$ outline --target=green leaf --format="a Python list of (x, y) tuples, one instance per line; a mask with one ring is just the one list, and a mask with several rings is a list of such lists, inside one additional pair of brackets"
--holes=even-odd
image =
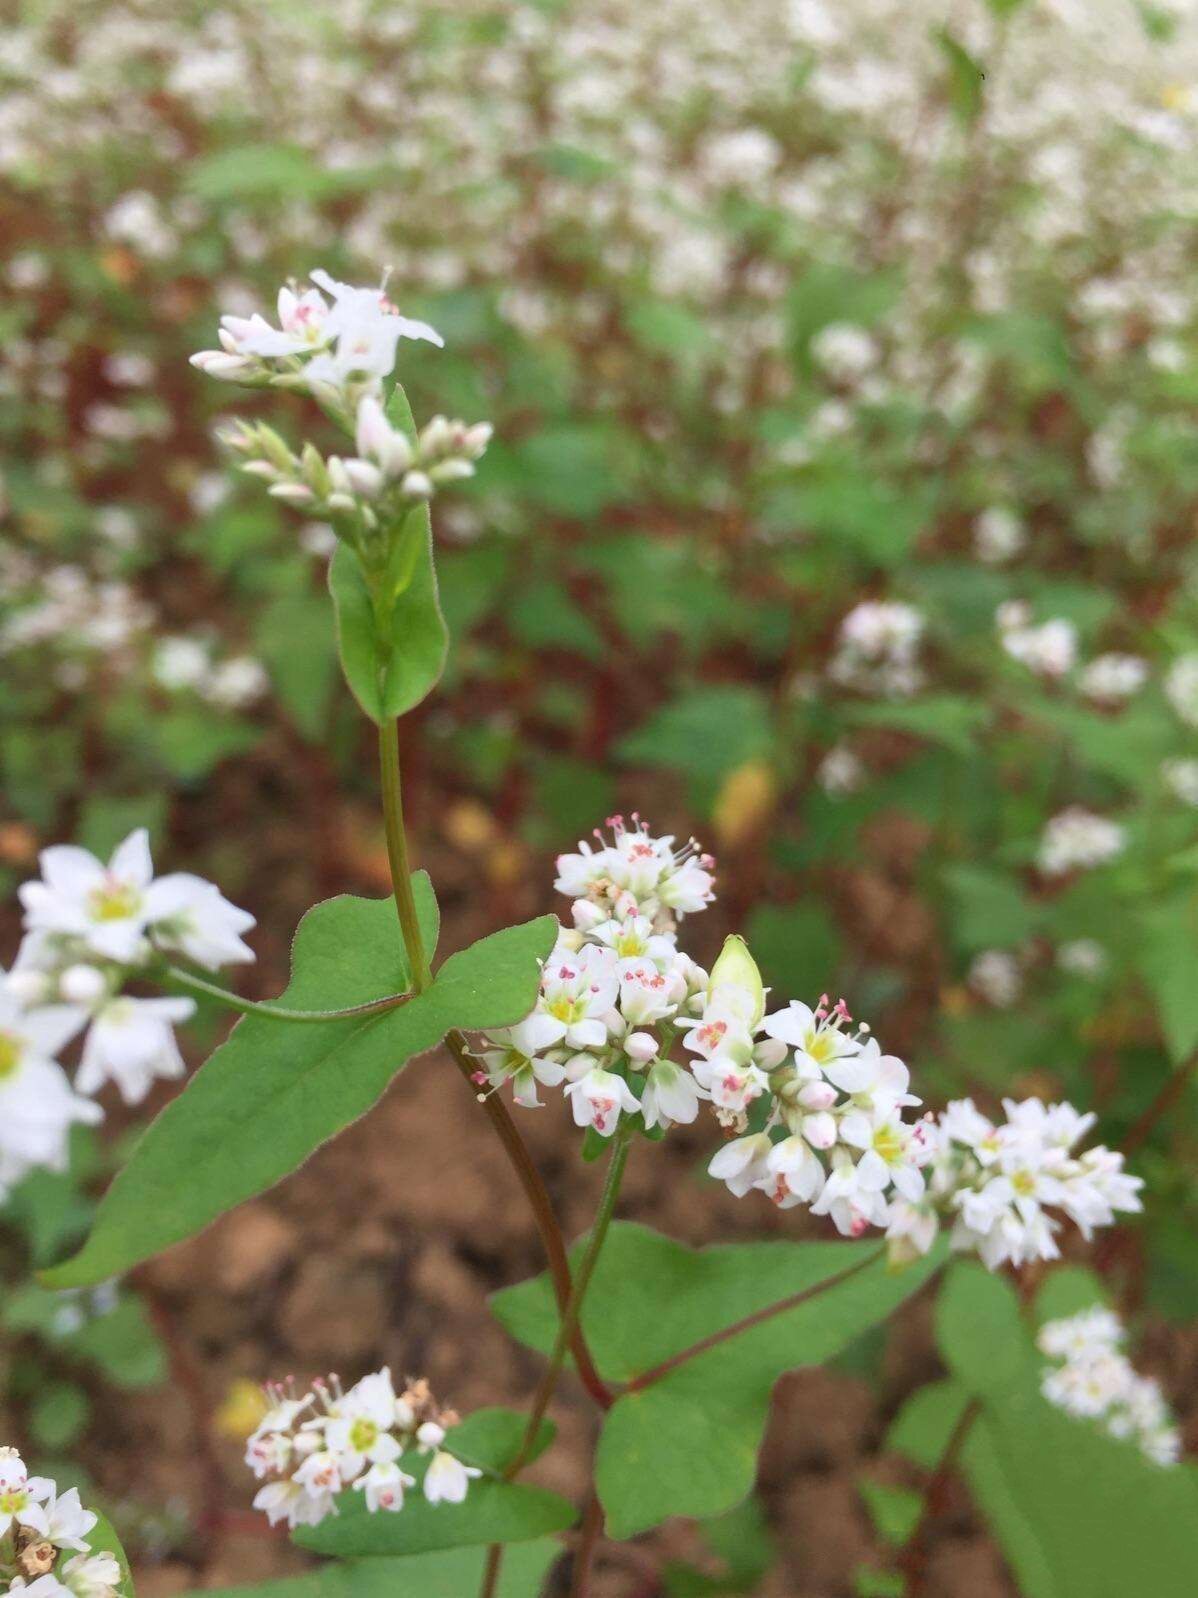
[(974, 700), (948, 694), (932, 694), (912, 703), (882, 703), (853, 705), (848, 718), (855, 724), (891, 728), (940, 744), (964, 756), (973, 756), (976, 752), (978, 730), (987, 717), (986, 707)]
[[(440, 606), (434, 562), (430, 510), (426, 503), (412, 507), (399, 527), (390, 530), (391, 550), (386, 569), (367, 573), (352, 549), (339, 543), (329, 567), (329, 586), (336, 612), (338, 645), (346, 680), (364, 712), (375, 722), (404, 714), (425, 698), (442, 675), (448, 650), (448, 634)], [(387, 404), (387, 416), (392, 425), (414, 438), (417, 428), (403, 388), (397, 383)]]
[[(452, 1431), (452, 1452), (465, 1463), (478, 1466), (493, 1472), (501, 1473), (517, 1458), (522, 1444), (528, 1418), (521, 1413), (501, 1408), (485, 1408), (468, 1414)], [(556, 1429), (551, 1422), (543, 1419), (525, 1462), (530, 1463), (541, 1455), (554, 1439)]]
[(331, 627), (327, 603), (319, 596), (305, 593), (280, 595), (269, 604), (259, 618), (256, 629), (256, 647), (267, 667), (279, 697), (299, 731), (313, 741), (323, 736), (336, 670)]
[[(293, 1539), (302, 1547), (341, 1558), (374, 1557), (427, 1553), (448, 1548), (529, 1541), (567, 1529), (577, 1519), (573, 1504), (546, 1490), (485, 1477), (471, 1482), (465, 1502), (429, 1504), (417, 1485), (409, 1490), (401, 1513), (368, 1513), (362, 1494), (351, 1489), (338, 1496), (339, 1513), (316, 1526), (298, 1528)], [(413, 1453), (399, 1461), (403, 1470), (420, 1482), (430, 1461)]]
[(948, 1379), (928, 1384), (917, 1390), (905, 1401), (886, 1436), (886, 1447), (931, 1472), (943, 1455), (968, 1399), (968, 1394), (956, 1380)]
[[(43, 1276), (52, 1287), (100, 1281), (201, 1230), (224, 1211), (275, 1184), (370, 1107), (408, 1060), (436, 1046), (452, 1027), (475, 1029), (512, 1024), (535, 1005), (540, 961), (548, 955), (558, 928), (554, 916), (547, 917), (488, 936), (446, 962), (427, 991), (393, 1010), (362, 1018), (299, 1025), (257, 1015), (246, 1017), (148, 1129), (101, 1203), (95, 1228), (80, 1253)], [(315, 907), (300, 924), (293, 952), (293, 977), (281, 1000), (294, 1008), (351, 1006), (406, 988), (408, 979), (394, 908), (389, 902), (341, 897)], [(413, 879), (427, 948), (436, 946), (436, 906), (426, 877)]]
[[(203, 1598), (464, 1598), (479, 1591), (486, 1554), (479, 1548), (460, 1548), (441, 1552), (329, 1564), (304, 1575), (223, 1589), (206, 1589)], [(557, 1541), (542, 1539), (507, 1547), (495, 1598), (533, 1598), (541, 1591), (546, 1573), (562, 1551)], [(187, 1598), (201, 1598), (197, 1591)]]
[(677, 770), (692, 780), (705, 805), (713, 801), (721, 778), (745, 763), (768, 756), (774, 743), (768, 702), (760, 690), (749, 686), (717, 685), (692, 688), (656, 710), (644, 724), (622, 739), (617, 751), (622, 762)]
[(404, 714), (427, 696), (442, 675), (448, 647), (448, 633), (440, 610), (432, 554), (431, 531), (427, 506), (411, 512), (403, 537), (415, 540), (415, 563), (402, 591), (395, 595), (388, 609), (386, 646), (379, 645), (372, 595), (358, 558), (346, 545), (339, 545), (329, 566), (329, 586), (335, 607), (339, 651), (345, 677), (361, 708), (375, 723)]
[(1138, 955), (1141, 972), (1159, 1007), (1161, 1024), (1172, 1061), (1179, 1066), (1198, 1045), (1198, 983), (1193, 979), (1198, 958), (1198, 893), (1192, 890), (1146, 908), (1142, 914)]
[(30, 1407), (28, 1421), (30, 1433), (40, 1449), (52, 1452), (70, 1448), (86, 1427), (91, 1411), (91, 1405), (86, 1391), (71, 1382), (50, 1382), (39, 1390)]
[(949, 98), (954, 112), (960, 121), (968, 126), (976, 120), (981, 111), (983, 98), (984, 70), (947, 27), (934, 30), (933, 37), (948, 66), (949, 73), (948, 86)]
[[(883, 1320), (939, 1266), (938, 1254), (905, 1272), (889, 1272), (876, 1245), (845, 1243), (763, 1243), (692, 1250), (636, 1224), (614, 1224), (583, 1307), (583, 1326), (600, 1372), (608, 1381), (629, 1382), (705, 1338), (862, 1264), (860, 1272), (797, 1306), (781, 1310), (673, 1369), (651, 1385), (620, 1397), (606, 1417), (597, 1455), (597, 1482), (612, 1536), (624, 1539), (676, 1515), (708, 1518), (732, 1508), (750, 1491), (772, 1386), (784, 1371), (828, 1360), (870, 1327)], [(551, 1286), (544, 1276), (495, 1295), (491, 1305), (512, 1335), (543, 1352), (551, 1346), (558, 1321)]]
[(924, 1502), (923, 1495), (910, 1489), (867, 1479), (859, 1481), (859, 1489), (877, 1533), (884, 1541), (897, 1546), (905, 1544), (913, 1533), (922, 1513)]
[(946, 1280), (936, 1317), (941, 1350), (962, 1383), (982, 1403), (978, 1418), (966, 1436), (961, 1457), (973, 1495), (996, 1533), (1025, 1598), (1125, 1598), (1129, 1592), (1151, 1593), (1153, 1598), (1189, 1598), (1198, 1543), (1198, 1471), (1190, 1464), (1165, 1469), (1148, 1461), (1134, 1444), (1106, 1435), (1096, 1424), (1069, 1416), (1045, 1402), (1038, 1388), (1042, 1366), (1010, 1283), (978, 1266), (957, 1266)]
[(114, 1527), (105, 1515), (93, 1509), (96, 1516), (96, 1524), (86, 1536), (90, 1552), (94, 1554), (104, 1552), (111, 1553), (117, 1560), (121, 1573), (120, 1595), (124, 1598), (134, 1598), (134, 1583), (128, 1558)]

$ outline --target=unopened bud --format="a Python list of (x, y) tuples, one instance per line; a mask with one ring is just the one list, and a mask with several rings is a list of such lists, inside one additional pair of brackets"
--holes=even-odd
[(656, 1039), (650, 1034), (643, 1032), (633, 1032), (624, 1041), (623, 1048), (630, 1061), (641, 1066), (646, 1065), (656, 1057), (659, 1051)]
[(60, 976), (59, 987), (62, 998), (70, 1003), (88, 1005), (95, 1003), (107, 992), (108, 985), (103, 973), (95, 966), (81, 963), (70, 966)]

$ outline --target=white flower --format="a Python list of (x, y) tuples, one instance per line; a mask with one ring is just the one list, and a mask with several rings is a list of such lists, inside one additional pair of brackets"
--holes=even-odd
[(1167, 674), (1164, 683), (1164, 691), (1176, 714), (1189, 727), (1198, 727), (1198, 651), (1180, 656), (1175, 660)]
[(1125, 833), (1119, 824), (1090, 812), (1080, 806), (1072, 806), (1050, 819), (1044, 830), (1038, 854), (1039, 869), (1047, 876), (1063, 876), (1076, 869), (1090, 869), (1107, 863), (1119, 855), (1124, 847)]
[(11, 1584), (10, 1591), (20, 1592), (22, 1598), (71, 1598), (71, 1589), (63, 1584), (53, 1573), (46, 1573), (29, 1582), (20, 1577), (15, 1578)]
[(254, 958), (238, 935), (254, 925), (254, 918), (225, 900), (213, 884), (185, 872), (154, 879), (147, 830), (138, 828), (116, 850), (106, 867), (87, 850), (73, 846), (54, 846), (40, 854), (43, 880), (24, 883), (20, 890), (27, 930), (46, 939), (73, 939), (95, 953), (122, 964), (137, 965), (146, 958), (148, 933), (161, 948), (180, 951), (209, 968)]
[(255, 1494), (252, 1507), (264, 1511), (271, 1526), (285, 1520), (290, 1530), (302, 1525), (318, 1523), (335, 1510), (333, 1492), (313, 1493), (295, 1478), (268, 1482)]
[(58, 1547), (86, 1553), (88, 1546), (87, 1537), (97, 1523), (96, 1514), (82, 1507), (78, 1490), (73, 1488), (59, 1497), (53, 1485), (45, 1500), (47, 1526), (44, 1535)]
[(860, 379), (878, 360), (878, 350), (875, 340), (865, 328), (849, 323), (830, 323), (821, 328), (812, 338), (810, 348), (813, 359), (835, 379), (842, 382), (851, 382)]
[(843, 1149), (837, 1148), (832, 1155), (832, 1169), (820, 1194), (811, 1205), (812, 1214), (830, 1216), (838, 1231), (844, 1236), (859, 1237), (870, 1225), (884, 1226), (888, 1217), (888, 1208), (884, 1194), (890, 1175), (886, 1162), (867, 1153), (856, 1164)]
[(327, 1450), (336, 1457), (339, 1474), (343, 1481), (351, 1481), (368, 1465), (390, 1465), (399, 1458), (402, 1449), (390, 1430), (396, 1423), (396, 1399), (388, 1367), (379, 1372), (364, 1377), (338, 1401), (324, 1425), (324, 1436)]
[(991, 949), (978, 954), (971, 963), (968, 976), (970, 986), (996, 1008), (1007, 1008), (1016, 1002), (1022, 989), (1022, 974), (1018, 959), (1009, 950)]
[(923, 678), (917, 664), (917, 654), (924, 627), (923, 616), (914, 608), (899, 601), (864, 601), (845, 616), (841, 624), (836, 649), (828, 668), (829, 675), (834, 682), (868, 693), (880, 693), (893, 698), (907, 697), (918, 689)]
[(364, 1493), (368, 1511), (372, 1513), (379, 1511), (399, 1512), (403, 1507), (405, 1490), (415, 1485), (415, 1478), (403, 1472), (395, 1461), (380, 1461), (375, 1463), (353, 1483), (354, 1489)]
[(689, 1124), (696, 1119), (700, 1100), (707, 1096), (690, 1075), (669, 1060), (658, 1060), (648, 1071), (640, 1105), (646, 1127), (650, 1129), (659, 1124), (666, 1128), (675, 1123)]
[(769, 1162), (772, 1146), (770, 1138), (764, 1132), (734, 1139), (719, 1149), (708, 1164), (708, 1174), (724, 1183), (736, 1197), (742, 1197), (769, 1175)]
[(302, 1488), (313, 1499), (322, 1500), (329, 1495), (335, 1495), (342, 1490), (344, 1483), (337, 1454), (327, 1448), (319, 1448), (307, 1455), (293, 1474), (292, 1480)]
[(209, 703), (228, 710), (242, 710), (253, 704), (267, 692), (270, 686), (270, 678), (262, 662), (251, 656), (244, 655), (231, 658), (210, 669), (200, 687), (202, 697)]
[(329, 308), (323, 296), (315, 288), (298, 295), (293, 288), (285, 285), (279, 291), (277, 301), (279, 328), (273, 328), (258, 312), (247, 318), (230, 315), (221, 316), (221, 327), (228, 336), (230, 353), (274, 359), (291, 355), (307, 354), (326, 345), (332, 336), (328, 328)]
[(26, 1527), (43, 1538), (47, 1536), (49, 1523), (42, 1501), (54, 1493), (54, 1484), (45, 1478), (29, 1477), (23, 1461), (15, 1450), (5, 1449), (0, 1467), (0, 1538), (6, 1537), (14, 1526)]
[(195, 1010), (191, 999), (167, 997), (145, 999), (120, 996), (109, 1001), (97, 1013), (86, 1037), (76, 1083), (83, 1093), (96, 1093), (106, 1081), (114, 1080), (126, 1104), (136, 1104), (146, 1097), (155, 1078), (172, 1079), (183, 1076), (185, 1067), (173, 1035), (172, 1023), (187, 1020)]
[[(9, 1181), (32, 1166), (43, 1165), (58, 1169), (65, 1168), (68, 1130), (72, 1123), (93, 1124), (103, 1118), (99, 1106), (73, 1092), (65, 1073), (52, 1057), (78, 1032), (84, 1013), (73, 1007), (53, 1006), (24, 1010), (0, 987), (0, 1168), (7, 1159), (18, 1168), (7, 1173)], [(1, 1167), (0, 1180), (7, 1175)]]
[(189, 688), (196, 689), (206, 680), (210, 667), (208, 646), (198, 638), (179, 636), (162, 638), (155, 646), (151, 664), (152, 675), (161, 687), (171, 692)]
[(1121, 1351), (1126, 1333), (1116, 1314), (1099, 1305), (1070, 1316), (1044, 1324), (1037, 1339), (1041, 1352), (1062, 1363), (1046, 1368), (1040, 1385), (1047, 1400), (1075, 1417), (1098, 1421), (1112, 1436), (1133, 1440), (1150, 1459), (1161, 1465), (1175, 1464), (1180, 1456), (1180, 1439), (1159, 1386), (1153, 1379), (1140, 1376)]
[(1072, 668), (1077, 655), (1077, 632), (1073, 623), (1064, 618), (1053, 618), (1037, 626), (1025, 625), (1003, 626), (1003, 619), (1000, 613), (1001, 642), (1007, 653), (1037, 674), (1050, 678), (1060, 678)]
[(850, 1019), (843, 999), (830, 1009), (825, 995), (815, 1011), (799, 1001), (792, 1000), (786, 1009), (766, 1016), (761, 1025), (764, 1034), (794, 1049), (797, 1065), (816, 1073), (823, 1071), (833, 1082), (838, 1081), (826, 1068), (833, 1063), (856, 1056), (862, 1050), (859, 1037), (842, 1030)]
[(813, 1151), (806, 1136), (795, 1134), (772, 1146), (767, 1157), (767, 1174), (755, 1184), (768, 1194), (779, 1208), (790, 1208), (799, 1203), (810, 1203), (823, 1189), (827, 1176), (824, 1165)]
[(623, 1078), (600, 1068), (587, 1070), (586, 1075), (566, 1086), (565, 1092), (570, 1098), (575, 1122), (579, 1127), (593, 1126), (601, 1136), (609, 1136), (614, 1132), (621, 1113), (636, 1113), (641, 1105)]
[(562, 1046), (575, 1051), (603, 1048), (609, 1037), (609, 1017), (615, 1006), (619, 990), (618, 963), (613, 951), (588, 943), (575, 954), (555, 951), (546, 963), (542, 978), (541, 1009), (561, 1025)]
[(63, 844), (44, 850), (39, 857), (43, 880), (25, 883), (19, 890), (27, 929), (80, 937), (97, 954), (129, 964), (141, 959), (145, 929), (154, 911), (149, 892), (154, 877), (146, 829), (137, 829), (114, 852), (106, 867), (86, 849)]
[(1083, 694), (1098, 703), (1115, 704), (1130, 698), (1142, 688), (1148, 679), (1148, 664), (1143, 658), (1127, 654), (1109, 653), (1097, 657), (1084, 668), (1079, 677), (1079, 686)]
[(150, 926), (154, 943), (165, 950), (178, 951), (197, 964), (211, 970), (230, 964), (252, 962), (256, 956), (240, 936), (256, 925), (255, 917), (226, 900), (214, 884), (190, 873), (171, 873), (155, 881), (148, 895), (151, 909)]
[(542, 1105), (536, 1091), (538, 1083), (550, 1087), (559, 1086), (565, 1079), (565, 1069), (559, 1062), (545, 1057), (544, 1051), (560, 1041), (566, 1033), (564, 1023), (539, 1010), (514, 1026), (490, 1031), (484, 1037), (497, 1046), (483, 1052), (481, 1057), (493, 1086), (498, 1087), (511, 1080), (516, 1101), (526, 1108), (538, 1108)]
[(974, 546), (979, 560), (989, 564), (999, 564), (1019, 553), (1026, 542), (1025, 530), (1018, 516), (1010, 509), (1000, 506), (992, 506), (981, 512), (974, 522)]
[(110, 1552), (104, 1551), (95, 1554), (87, 1553), (76, 1554), (63, 1565), (62, 1574), (66, 1587), (75, 1598), (113, 1598), (121, 1582), (121, 1568), (116, 1556)]
[(1198, 807), (1198, 758), (1178, 758), (1164, 761), (1161, 766), (1161, 777), (1165, 784), (1175, 797), (1192, 806)]
[(436, 1450), (425, 1475), (423, 1486), (424, 1497), (431, 1503), (445, 1502), (460, 1503), (466, 1498), (470, 1480), (478, 1478), (482, 1473), (478, 1468), (465, 1465), (445, 1450)]

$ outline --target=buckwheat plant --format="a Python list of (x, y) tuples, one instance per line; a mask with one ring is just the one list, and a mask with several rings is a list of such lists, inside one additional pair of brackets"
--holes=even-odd
[(24, 1461), (14, 1447), (0, 1447), (0, 1592), (31, 1598), (116, 1598), (121, 1592), (131, 1592), (111, 1531), (96, 1512), (83, 1508), (76, 1488), (60, 1493), (53, 1480), (30, 1475)]
[[(279, 292), (277, 318), (224, 316), (218, 348), (193, 357), (214, 378), (306, 394), (348, 437), (341, 454), (284, 438), (263, 420), (232, 422), (223, 435), (240, 468), (305, 515), (326, 518), (337, 537), (328, 575), (346, 681), (376, 731), (392, 899), (339, 897), (313, 907), (296, 932), (291, 982), (275, 1004), (239, 999), (200, 973), (246, 959), (250, 917), (192, 876), (154, 877), (144, 835), (134, 834), (105, 865), (77, 848), (47, 850), (41, 880), (22, 889), (28, 933), (4, 998), (0, 1091), (15, 1108), (0, 1121), (0, 1154), (19, 1166), (60, 1157), (65, 1125), (96, 1113), (86, 1094), (111, 1077), (128, 1099), (181, 1067), (169, 1030), (201, 992), (245, 1013), (230, 1035), (141, 1138), (79, 1253), (46, 1274), (52, 1286), (90, 1285), (125, 1271), (278, 1181), (370, 1107), (407, 1062), (442, 1048), (505, 1150), (543, 1245), (547, 1274), (496, 1295), (498, 1320), (545, 1361), (525, 1414), (488, 1410), (459, 1420), (417, 1379), (394, 1385), (389, 1372), (270, 1389), (270, 1410), (247, 1444), (261, 1509), (307, 1548), (342, 1558), (478, 1554), (469, 1582), (482, 1596), (521, 1589), (534, 1551), (543, 1572), (580, 1509), (517, 1479), (553, 1438), (546, 1414), (569, 1361), (600, 1426), (591, 1484), (571, 1546), (572, 1592), (586, 1594), (602, 1537), (624, 1540), (674, 1517), (718, 1517), (750, 1492), (772, 1384), (785, 1370), (830, 1359), (943, 1275), (937, 1318), (951, 1382), (937, 1449), (941, 1473), (960, 1457), (1009, 1546), (1012, 1498), (1036, 1489), (1012, 1444), (1065, 1420), (1042, 1396), (1029, 1297), (1046, 1264), (1140, 1207), (1139, 1186), (1119, 1153), (1089, 1141), (1096, 1117), (1065, 1104), (1006, 1100), (996, 1121), (967, 1099), (927, 1112), (907, 1067), (833, 996), (768, 994), (746, 942), (732, 935), (708, 972), (685, 949), (685, 931), (716, 899), (716, 863), (703, 848), (621, 815), (557, 860), (556, 888), (569, 906), (442, 957), (433, 885), (413, 867), (403, 811), (399, 721), (435, 687), (447, 652), (433, 559), (429, 502), (472, 473), (490, 437), (487, 424), (437, 418), (417, 427), (393, 371), (405, 341), (438, 346), (436, 331), (402, 316), (385, 288), (350, 287), (320, 272)], [(704, 1144), (709, 1173), (732, 1193), (808, 1212), (816, 1239), (691, 1249), (615, 1216), (624, 1169), (682, 1125)], [(518, 1124), (523, 1114), (568, 1108), (582, 1159), (606, 1159), (606, 1178), (589, 1234), (569, 1251)], [(907, 606), (862, 604), (843, 626), (833, 673), (901, 698), (918, 682), (921, 618)], [(1142, 1479), (1140, 1451), (1073, 1424), (1039, 1448), (1041, 1476), (1064, 1446), (1093, 1453), (1083, 1479), (1121, 1497), (1124, 1538), (1141, 1537), (1164, 1472)], [(1039, 862), (1049, 875), (1117, 848), (1088, 815), (1061, 816)], [(90, 1027), (73, 1089), (52, 1056), (82, 1026)], [(162, 999), (124, 994), (132, 979), (165, 988)], [(1018, 1271), (1022, 1301), (993, 1272)], [(1176, 1452), (1155, 1426), (1154, 1457)], [(825, 357), (858, 358), (845, 340)]]

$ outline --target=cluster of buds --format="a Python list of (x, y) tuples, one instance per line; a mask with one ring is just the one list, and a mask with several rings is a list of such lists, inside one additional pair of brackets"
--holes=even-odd
[[(227, 901), (213, 883), (185, 872), (155, 878), (147, 833), (140, 828), (123, 841), (106, 864), (75, 845), (50, 847), (40, 857), (42, 877), (19, 888), (26, 932), (11, 971), (0, 979), (0, 1194), (36, 1166), (65, 1169), (70, 1125), (99, 1121), (103, 1111), (90, 1097), (112, 1080), (128, 1104), (143, 1100), (155, 1079), (180, 1077), (185, 1067), (171, 1028), (192, 1015), (193, 1001), (180, 997), (133, 997), (124, 991), (129, 981), (159, 972), (167, 960), (180, 957), (208, 970), (255, 958), (241, 936), (254, 925), (254, 917)], [(56, 1056), (86, 1028), (80, 1061), (72, 1083)]]
[(88, 1539), (97, 1524), (97, 1516), (82, 1506), (77, 1488), (61, 1494), (51, 1479), (30, 1476), (19, 1453), (11, 1447), (0, 1448), (0, 1594), (21, 1594), (23, 1598), (115, 1598), (123, 1577), (116, 1557), (108, 1551), (92, 1552)]
[(425, 1380), (411, 1381), (396, 1395), (389, 1368), (364, 1376), (346, 1392), (336, 1376), (313, 1382), (310, 1390), (298, 1395), (292, 1383), (267, 1387), (269, 1409), (247, 1442), (246, 1463), (265, 1485), (256, 1494), (253, 1506), (265, 1512), (271, 1525), (284, 1521), (291, 1527), (316, 1523), (337, 1512), (336, 1495), (350, 1487), (362, 1493), (369, 1513), (401, 1511), (406, 1490), (417, 1486), (418, 1478), (402, 1468), (404, 1462), (423, 1472), (422, 1491), (429, 1503), (462, 1502), (479, 1470), (460, 1461), (445, 1445), (447, 1435), (458, 1422), (458, 1415), (437, 1405)]
[(1127, 1334), (1117, 1315), (1097, 1305), (1072, 1316), (1048, 1322), (1039, 1330), (1038, 1347), (1053, 1363), (1043, 1374), (1041, 1389), (1047, 1400), (1071, 1415), (1098, 1422), (1112, 1436), (1133, 1441), (1151, 1461), (1164, 1466), (1177, 1463), (1181, 1450), (1180, 1436), (1156, 1380), (1139, 1375), (1122, 1351)]

